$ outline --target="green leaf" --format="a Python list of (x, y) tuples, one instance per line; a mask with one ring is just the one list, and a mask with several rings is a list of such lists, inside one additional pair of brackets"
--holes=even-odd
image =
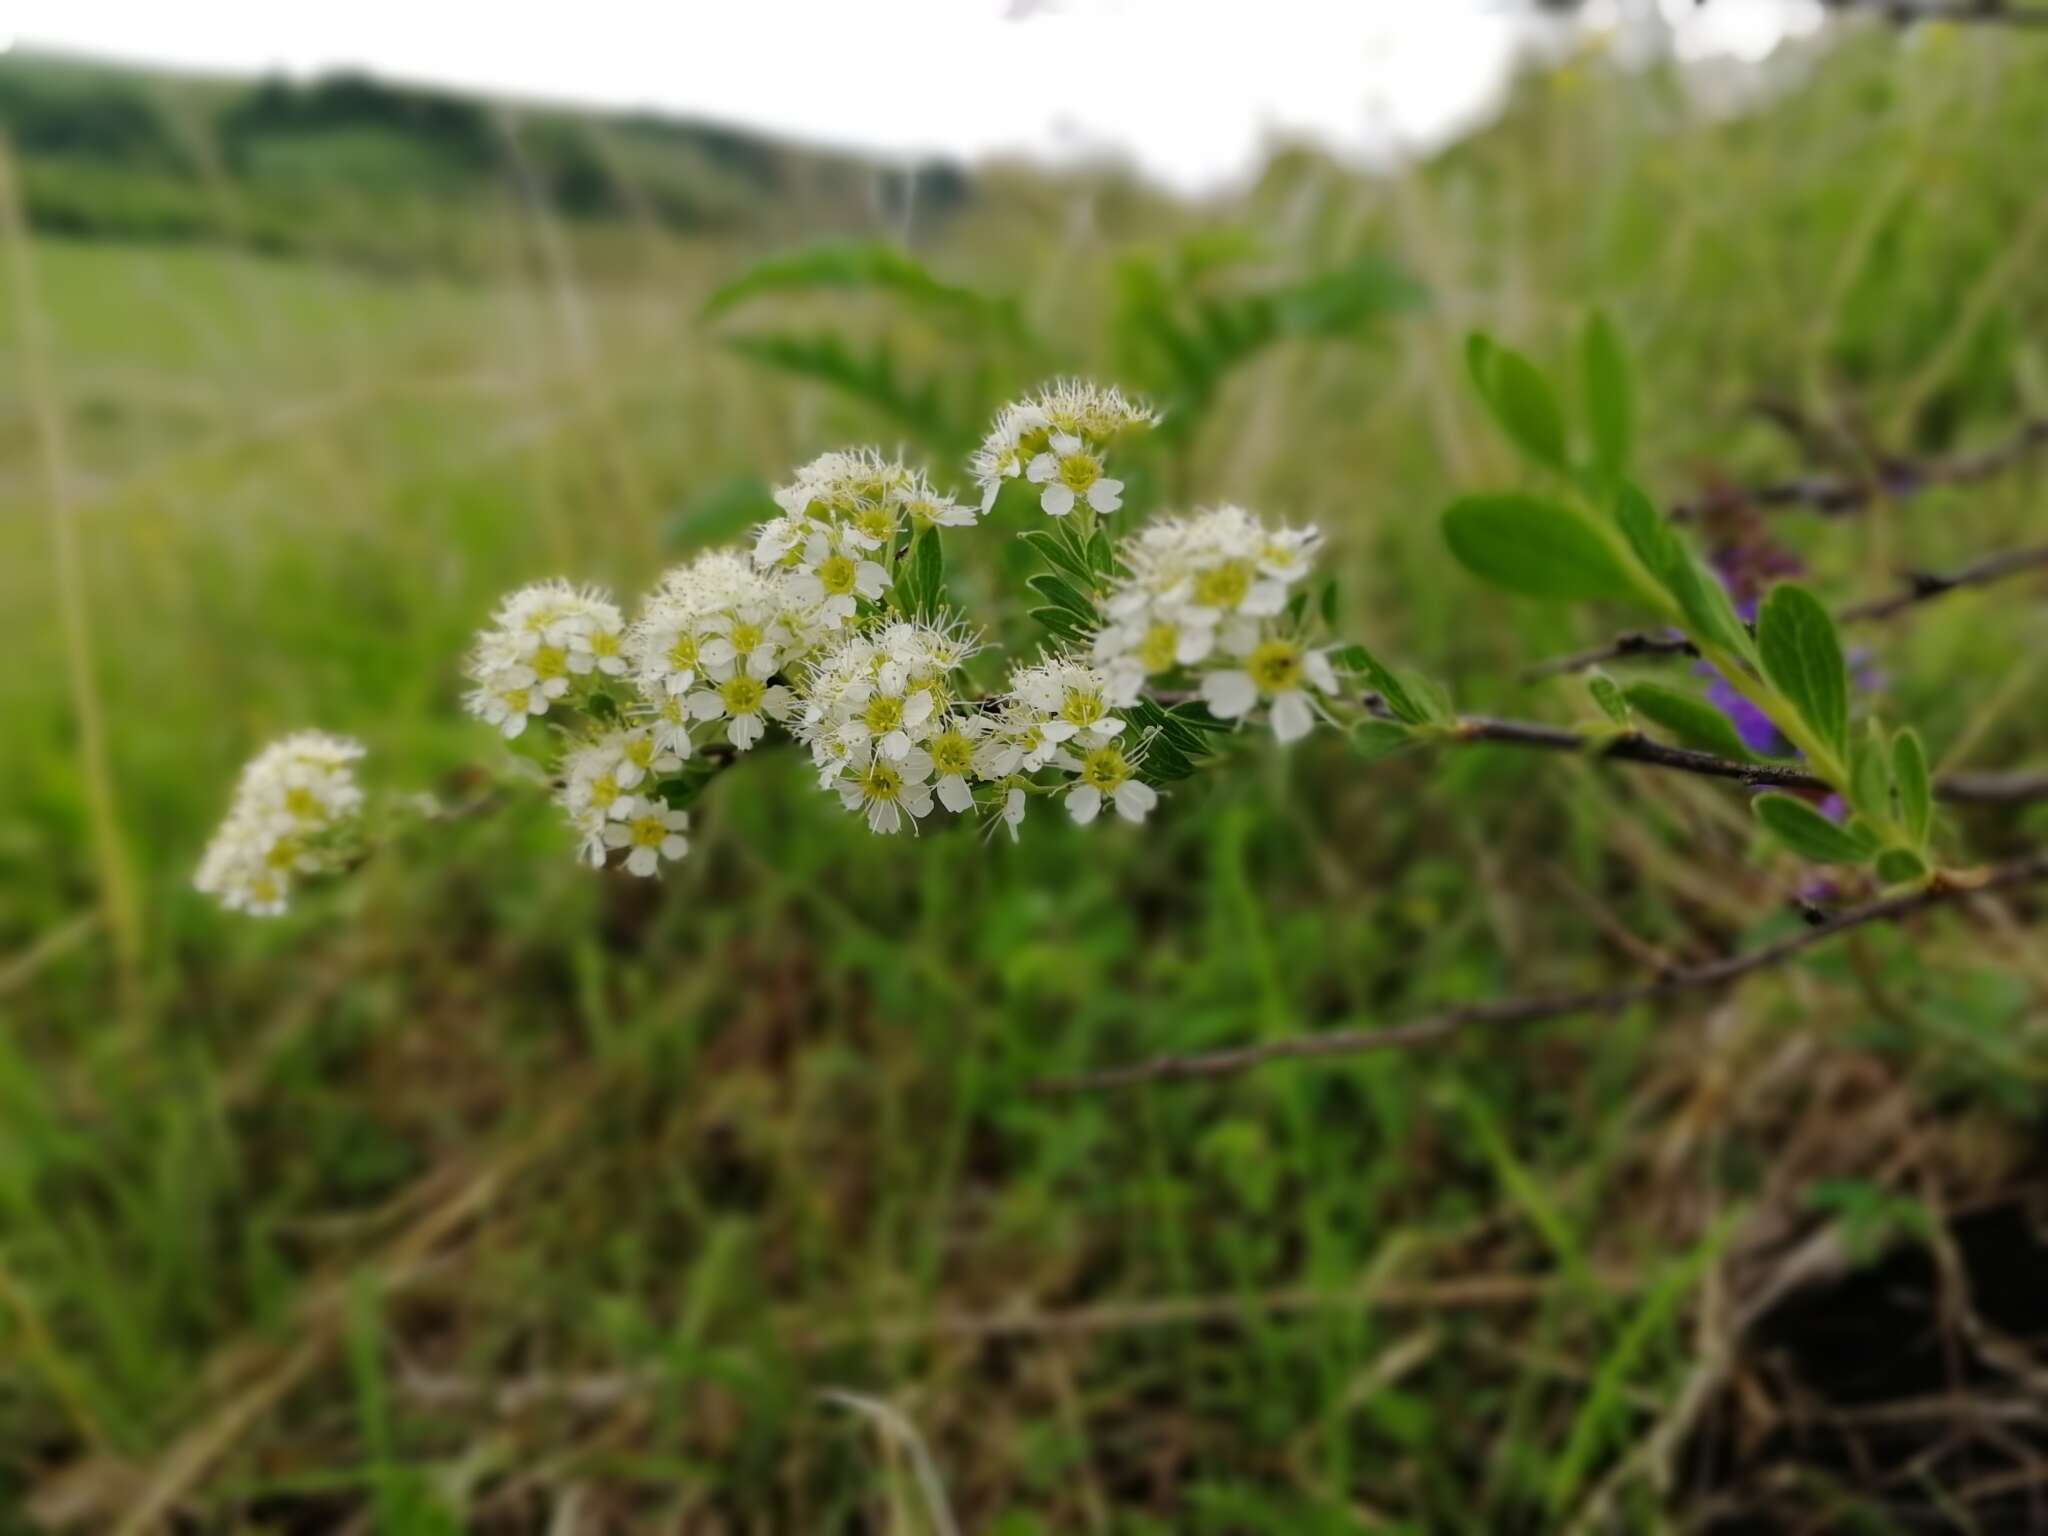
[(1636, 558), (1670, 596), (1694, 641), (1715, 645), (1745, 659), (1753, 656), (1753, 642), (1720, 581), (1702, 565), (1697, 555), (1639, 487), (1623, 481), (1615, 490), (1612, 508), (1615, 521)]
[(1588, 421), (1595, 467), (1609, 476), (1624, 473), (1632, 452), (1634, 425), (1634, 404), (1628, 360), (1615, 329), (1603, 312), (1596, 311), (1589, 320), (1583, 338), (1583, 365)]
[(1771, 792), (1758, 796), (1751, 804), (1756, 817), (1792, 851), (1817, 863), (1853, 863), (1862, 861), (1871, 851), (1869, 845), (1801, 799), (1788, 794)]
[(1677, 738), (1685, 746), (1743, 762), (1754, 757), (1727, 716), (1704, 700), (1662, 685), (1645, 682), (1632, 685), (1624, 691), (1625, 699), (1636, 711)]
[(1872, 718), (1864, 740), (1853, 753), (1850, 778), (1850, 801), (1863, 815), (1880, 823), (1890, 821), (1892, 813), (1892, 790), (1889, 756), (1885, 736), (1879, 723)]
[(1625, 727), (1633, 723), (1630, 707), (1620, 687), (1606, 673), (1595, 670), (1586, 679), (1587, 691), (1604, 715), (1613, 723)]
[(1931, 779), (1923, 746), (1916, 732), (1909, 728), (1899, 731), (1892, 742), (1892, 781), (1898, 797), (1899, 814), (1906, 829), (1916, 842), (1924, 846), (1931, 826), (1932, 804)]
[(1524, 355), (1499, 345), (1479, 332), (1468, 338), (1467, 359), (1474, 385), (1499, 427), (1526, 456), (1547, 467), (1564, 473), (1569, 470), (1565, 425), (1554, 394), (1541, 372)]
[(1077, 642), (1087, 639), (1090, 632), (1077, 623), (1071, 611), (1062, 607), (1042, 607), (1029, 611), (1032, 620), (1058, 637)]
[(1099, 576), (1106, 577), (1113, 575), (1116, 569), (1116, 559), (1114, 548), (1105, 531), (1099, 525), (1088, 540), (1086, 551), (1089, 562)]
[(1847, 731), (1847, 670), (1833, 618), (1811, 593), (1794, 584), (1781, 584), (1768, 594), (1759, 610), (1757, 644), (1762, 671), (1772, 684), (1793, 705), (1809, 728), (1839, 755), (1844, 753)]
[(944, 600), (944, 559), (938, 529), (926, 528), (917, 533), (896, 573), (894, 588), (898, 604), (903, 612), (913, 617), (930, 617), (940, 609)]
[(1412, 724), (1424, 723), (1430, 719), (1430, 712), (1410, 692), (1403, 681), (1363, 645), (1352, 644), (1332, 652), (1332, 664), (1339, 670), (1362, 677), (1400, 720)]
[(1927, 864), (1916, 851), (1894, 846), (1878, 853), (1875, 865), (1879, 878), (1887, 884), (1910, 884), (1925, 880), (1929, 872)]
[(840, 337), (827, 333), (811, 335), (773, 332), (732, 335), (723, 340), (727, 347), (762, 364), (816, 383), (829, 385), (891, 417), (934, 444), (947, 445), (967, 440), (968, 429), (954, 418), (931, 381), (914, 385), (899, 374), (895, 353), (884, 339), (864, 355), (858, 354)]
[(1377, 761), (1393, 755), (1414, 744), (1416, 739), (1413, 732), (1407, 726), (1391, 721), (1368, 719), (1361, 722), (1353, 728), (1350, 738), (1354, 750), (1367, 761)]
[(1333, 578), (1326, 581), (1320, 591), (1318, 602), (1318, 609), (1322, 622), (1327, 630), (1333, 630), (1337, 626), (1339, 607), (1339, 590), (1337, 581)]
[(1083, 627), (1095, 625), (1098, 612), (1093, 602), (1080, 591), (1059, 576), (1048, 574), (1039, 574), (1028, 579), (1027, 585), (1054, 605), (1067, 610)]
[(964, 321), (1015, 337), (1022, 334), (1021, 312), (1015, 300), (993, 296), (942, 281), (897, 246), (885, 241), (831, 240), (763, 261), (715, 291), (702, 308), (707, 320), (760, 296), (831, 289), (882, 290), (929, 310), (950, 324)]
[(1075, 552), (1065, 539), (1052, 532), (1044, 530), (1031, 530), (1019, 535), (1049, 566), (1087, 586), (1093, 587), (1095, 575), (1083, 558)]
[(1453, 503), (1443, 514), (1444, 535), (1453, 555), (1475, 574), (1513, 593), (1550, 600), (1640, 599), (1641, 589), (1608, 535), (1586, 515), (1561, 503), (1522, 493), (1468, 495)]

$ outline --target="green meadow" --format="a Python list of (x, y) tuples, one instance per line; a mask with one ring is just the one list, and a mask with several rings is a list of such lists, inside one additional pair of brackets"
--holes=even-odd
[[(902, 448), (955, 488), (990, 406), (1061, 373), (1132, 385), (1183, 409), (1141, 510), (1232, 501), (1328, 532), (1344, 633), (1447, 682), (1462, 710), (1573, 725), (1598, 717), (1580, 678), (1520, 675), (1629, 622), (1501, 596), (1448, 557), (1437, 518), (1452, 496), (1522, 474), (1466, 383), (1463, 338), (1482, 327), (1570, 380), (1580, 325), (1603, 308), (1635, 360), (1640, 473), (1667, 504), (1806, 475), (1862, 476), (1994, 450), (2048, 411), (2048, 41), (1987, 28), (1858, 29), (1742, 88), (1696, 89), (1589, 51), (1523, 75), (1498, 121), (1404, 169), (1372, 174), (1287, 150), (1241, 195), (1184, 206), (1108, 172), (988, 171), (942, 206), (730, 194), (716, 220), (633, 195), (655, 151), (596, 156), (614, 192), (583, 213), (536, 181), (492, 183), (415, 228), (345, 165), (295, 160), (291, 193), (204, 155), (205, 96), (181, 109), (178, 223), (94, 225), (94, 187), (139, 205), (153, 169), (96, 180), (63, 154), (10, 153), (0, 282), (0, 1532), (1070, 1532), (2003, 1531), (2048, 1519), (2043, 1125), (2048, 959), (2026, 890), (1863, 929), (1723, 991), (1208, 1080), (1062, 1097), (1036, 1084), (1133, 1059), (1404, 1021), (1453, 1003), (1614, 983), (1796, 933), (1807, 869), (1759, 835), (1735, 786), (1497, 745), (1369, 760), (1328, 730), (1285, 750), (1249, 731), (1137, 829), (1036, 814), (1018, 843), (936, 818), (918, 839), (870, 837), (785, 746), (720, 777), (695, 813), (693, 852), (657, 884), (582, 869), (553, 807), (509, 780), (494, 733), (461, 714), (461, 656), (500, 593), (552, 573), (608, 584), (629, 604), (669, 563), (741, 533), (795, 464), (850, 443)], [(1870, 700), (1921, 731), (1939, 768), (2011, 771), (2048, 764), (2048, 588), (2037, 570), (1851, 630)], [(371, 788), (475, 809), (403, 830), (272, 922), (218, 912), (189, 883), (242, 760), (274, 735), (312, 725), (362, 739)], [(1832, 606), (2048, 537), (2048, 451), (1992, 476), (1873, 496), (1845, 515), (1742, 503), (1698, 538), (1770, 541)], [(954, 586), (1009, 644), (1032, 645), (1011, 511), (948, 538)], [(937, 289), (865, 276), (712, 295), (818, 238), (902, 246)], [(2038, 806), (1946, 812), (1948, 845), (1984, 862), (2048, 845)], [(1686, 683), (1686, 662), (1648, 658), (1611, 671)]]

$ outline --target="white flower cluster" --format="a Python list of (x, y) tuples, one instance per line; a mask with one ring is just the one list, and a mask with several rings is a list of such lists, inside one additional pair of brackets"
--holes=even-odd
[[(1327, 654), (1311, 645), (1298, 592), (1321, 546), (1316, 529), (1273, 528), (1233, 506), (1156, 522), (1124, 541), (1107, 575), (1092, 520), (1121, 507), (1123, 482), (1108, 475), (1104, 454), (1123, 435), (1157, 425), (1157, 414), (1114, 389), (1063, 381), (1004, 408), (971, 464), (983, 498), (979, 512), (934, 489), (926, 473), (872, 449), (830, 452), (801, 467), (743, 548), (711, 550), (665, 573), (629, 625), (608, 593), (555, 579), (523, 587), (500, 602), (466, 659), (466, 708), (542, 764), (584, 861), (650, 877), (689, 852), (687, 803), (720, 766), (784, 726), (809, 751), (821, 784), (879, 834), (914, 828), (937, 807), (1018, 829), (1032, 795), (1058, 796), (1075, 823), (1146, 819), (1159, 800), (1154, 783), (1187, 773), (1202, 751), (1183, 726), (1156, 720), (1157, 735), (1128, 730), (1123, 714), (1168, 673), (1224, 721), (1263, 716), (1283, 743), (1307, 734), (1339, 686)], [(963, 668), (980, 646), (975, 632), (930, 612), (943, 599), (925, 531), (974, 525), (1011, 479), (1031, 483), (1048, 515), (1079, 514), (1048, 560), (1102, 597), (1091, 653), (1054, 655), (1012, 669), (1004, 692), (985, 699), (968, 691)], [(245, 911), (281, 911), (294, 878), (332, 865), (363, 800), (351, 772), (359, 746), (311, 732), (277, 743), (246, 768), (236, 800), (195, 877), (200, 888)], [(1095, 618), (1064, 581), (1044, 589), (1062, 617), (1055, 631), (1078, 636)]]
[(971, 809), (975, 749), (983, 723), (978, 714), (958, 702), (956, 672), (978, 648), (974, 636), (950, 624), (901, 620), (849, 635), (808, 670), (800, 686), (802, 707), (794, 731), (809, 748), (822, 786), (837, 792), (846, 808), (862, 814), (874, 832), (889, 834), (930, 814), (935, 799), (955, 814)]
[(1159, 519), (1124, 541), (1119, 554), (1126, 573), (1105, 602), (1105, 622), (1095, 638), (1094, 659), (1111, 677), (1111, 698), (1121, 706), (1133, 702), (1149, 680), (1182, 668), (1198, 674), (1200, 692), (1211, 713), (1221, 719), (1241, 719), (1263, 709), (1279, 741), (1290, 742), (1310, 732), (1318, 712), (1315, 694), (1336, 695), (1338, 682), (1326, 653), (1308, 645), (1287, 612), (1293, 588), (1309, 575), (1322, 542), (1316, 528), (1269, 527), (1243, 508), (1225, 506), (1182, 518)]
[(627, 646), (636, 683), (664, 751), (684, 758), (692, 754), (687, 721), (726, 721), (725, 737), (737, 750), (750, 750), (765, 732), (764, 719), (781, 721), (787, 713), (789, 690), (769, 682), (778, 672), (811, 651), (834, 619), (828, 621), (815, 603), (801, 602), (789, 573), (761, 572), (740, 553), (716, 549), (668, 572), (647, 600), (629, 632)]
[(1039, 504), (1049, 516), (1067, 516), (1080, 504), (1099, 514), (1119, 509), (1124, 482), (1107, 476), (1104, 454), (1108, 445), (1125, 431), (1156, 426), (1158, 415), (1115, 390), (1077, 381), (1061, 381), (1032, 398), (1005, 405), (970, 465), (983, 494), (982, 511), (991, 509), (1005, 480), (1021, 476), (1042, 488)]
[(359, 820), (364, 797), (355, 780), (353, 764), (365, 751), (357, 742), (316, 732), (300, 732), (269, 745), (244, 767), (227, 816), (206, 848), (194, 879), (196, 889), (219, 900), (225, 908), (268, 917), (285, 911), (293, 880), (332, 869)]
[(794, 600), (816, 611), (825, 627), (834, 628), (854, 616), (859, 602), (880, 599), (889, 575), (877, 555), (886, 554), (903, 528), (970, 526), (978, 514), (934, 490), (923, 473), (868, 449), (827, 453), (798, 470), (794, 481), (774, 494), (782, 513), (759, 527), (752, 550), (757, 565), (786, 575)]
[(581, 855), (594, 867), (603, 867), (611, 850), (625, 850), (624, 867), (636, 876), (654, 876), (662, 860), (678, 860), (688, 851), (686, 813), (670, 807), (653, 789), (653, 778), (680, 770), (683, 756), (665, 746), (653, 726), (604, 731), (571, 750), (564, 759), (562, 787), (557, 797), (581, 841)]
[(502, 601), (488, 628), (479, 634), (468, 664), (468, 675), (475, 685), (466, 702), (471, 713), (498, 727), (507, 739), (519, 737), (530, 719), (544, 715), (571, 690), (572, 682), (596, 674), (615, 676), (625, 671), (622, 615), (606, 594), (554, 580), (526, 586)]
[[(1107, 803), (1124, 819), (1141, 823), (1156, 804), (1158, 792), (1135, 777), (1138, 761), (1126, 752), (1126, 722), (1112, 711), (1106, 672), (1064, 656), (1013, 670), (1007, 693), (998, 701), (973, 762), (981, 778), (1008, 786), (1000, 813), (1014, 834), (1024, 815), (1028, 787), (1053, 793), (1065, 788), (1064, 804), (1076, 823), (1091, 823)], [(1054, 778), (1049, 786), (1042, 779), (1048, 771)]]

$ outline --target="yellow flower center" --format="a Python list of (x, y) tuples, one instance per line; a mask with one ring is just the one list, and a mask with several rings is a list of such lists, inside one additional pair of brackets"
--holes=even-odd
[(589, 644), (593, 655), (603, 658), (616, 657), (620, 651), (620, 638), (617, 633), (609, 631), (595, 631), (590, 635)]
[(1087, 689), (1071, 689), (1066, 692), (1061, 711), (1062, 718), (1068, 722), (1080, 727), (1092, 725), (1103, 717), (1105, 707), (1098, 691)]
[(1304, 670), (1302, 649), (1291, 641), (1272, 639), (1261, 643), (1253, 650), (1246, 663), (1246, 670), (1259, 688), (1269, 694), (1291, 691), (1299, 687)]
[(670, 833), (663, 817), (657, 815), (633, 817), (628, 824), (629, 836), (634, 846), (641, 847), (658, 848)]
[(296, 842), (290, 839), (279, 839), (266, 850), (265, 863), (270, 869), (283, 870), (291, 868), (296, 862), (299, 850)]
[(818, 577), (826, 592), (834, 596), (851, 595), (855, 590), (857, 575), (857, 566), (855, 560), (843, 555), (835, 555), (827, 558), (818, 567)]
[(1225, 609), (1235, 608), (1247, 595), (1251, 580), (1251, 571), (1247, 562), (1232, 560), (1197, 576), (1194, 583), (1194, 594), (1197, 602), (1203, 606)]
[(869, 505), (860, 509), (852, 520), (854, 525), (862, 534), (877, 540), (886, 539), (896, 531), (896, 520), (893, 512), (883, 505)]
[(295, 786), (287, 791), (284, 801), (285, 809), (294, 817), (301, 820), (317, 820), (324, 816), (324, 809), (312, 792), (302, 786)]
[(499, 696), (511, 713), (523, 713), (528, 709), (530, 698), (529, 690), (523, 687), (504, 689)]
[(960, 732), (950, 731), (935, 739), (929, 746), (936, 770), (942, 775), (964, 775), (971, 769), (974, 749), (971, 741)]
[(654, 754), (654, 743), (650, 737), (636, 737), (624, 743), (623, 752), (624, 757), (636, 766), (645, 769), (650, 765)]
[(592, 804), (600, 808), (608, 808), (616, 801), (620, 793), (620, 788), (611, 774), (601, 774), (589, 780), (588, 793)]
[(902, 699), (886, 694), (876, 694), (869, 699), (862, 715), (863, 723), (875, 734), (880, 735), (896, 730), (902, 721), (903, 709)]
[(563, 649), (553, 645), (543, 644), (534, 651), (529, 664), (539, 678), (549, 679), (567, 676), (567, 655)]
[(1106, 795), (1112, 793), (1130, 777), (1129, 765), (1117, 746), (1109, 744), (1089, 751), (1082, 760), (1081, 777), (1084, 782)]
[(766, 690), (762, 682), (744, 673), (738, 673), (720, 685), (719, 694), (728, 714), (736, 717), (757, 712), (762, 702)]
[(1058, 476), (1061, 483), (1077, 494), (1084, 492), (1100, 478), (1102, 469), (1100, 461), (1092, 454), (1083, 452), (1061, 456), (1058, 466)]
[(761, 626), (740, 620), (732, 625), (729, 638), (736, 649), (742, 653), (748, 653), (761, 644), (765, 636)]
[(1147, 631), (1137, 651), (1138, 658), (1148, 673), (1155, 673), (1169, 669), (1175, 662), (1178, 639), (1174, 626), (1164, 623), (1154, 623)]
[(666, 652), (666, 658), (671, 667), (679, 671), (694, 669), (697, 664), (697, 646), (695, 637), (685, 634), (677, 637)]
[(882, 801), (894, 800), (900, 795), (903, 782), (899, 771), (884, 760), (877, 758), (866, 769), (861, 779), (864, 794), (871, 800)]

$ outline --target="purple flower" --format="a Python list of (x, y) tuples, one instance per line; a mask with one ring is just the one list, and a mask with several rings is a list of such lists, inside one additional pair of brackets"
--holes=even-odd
[(1706, 690), (1707, 699), (1728, 718), (1745, 745), (1752, 751), (1765, 756), (1789, 755), (1791, 748), (1765, 713), (1731, 686), (1715, 668), (1702, 662), (1697, 669), (1698, 673), (1709, 678)]

